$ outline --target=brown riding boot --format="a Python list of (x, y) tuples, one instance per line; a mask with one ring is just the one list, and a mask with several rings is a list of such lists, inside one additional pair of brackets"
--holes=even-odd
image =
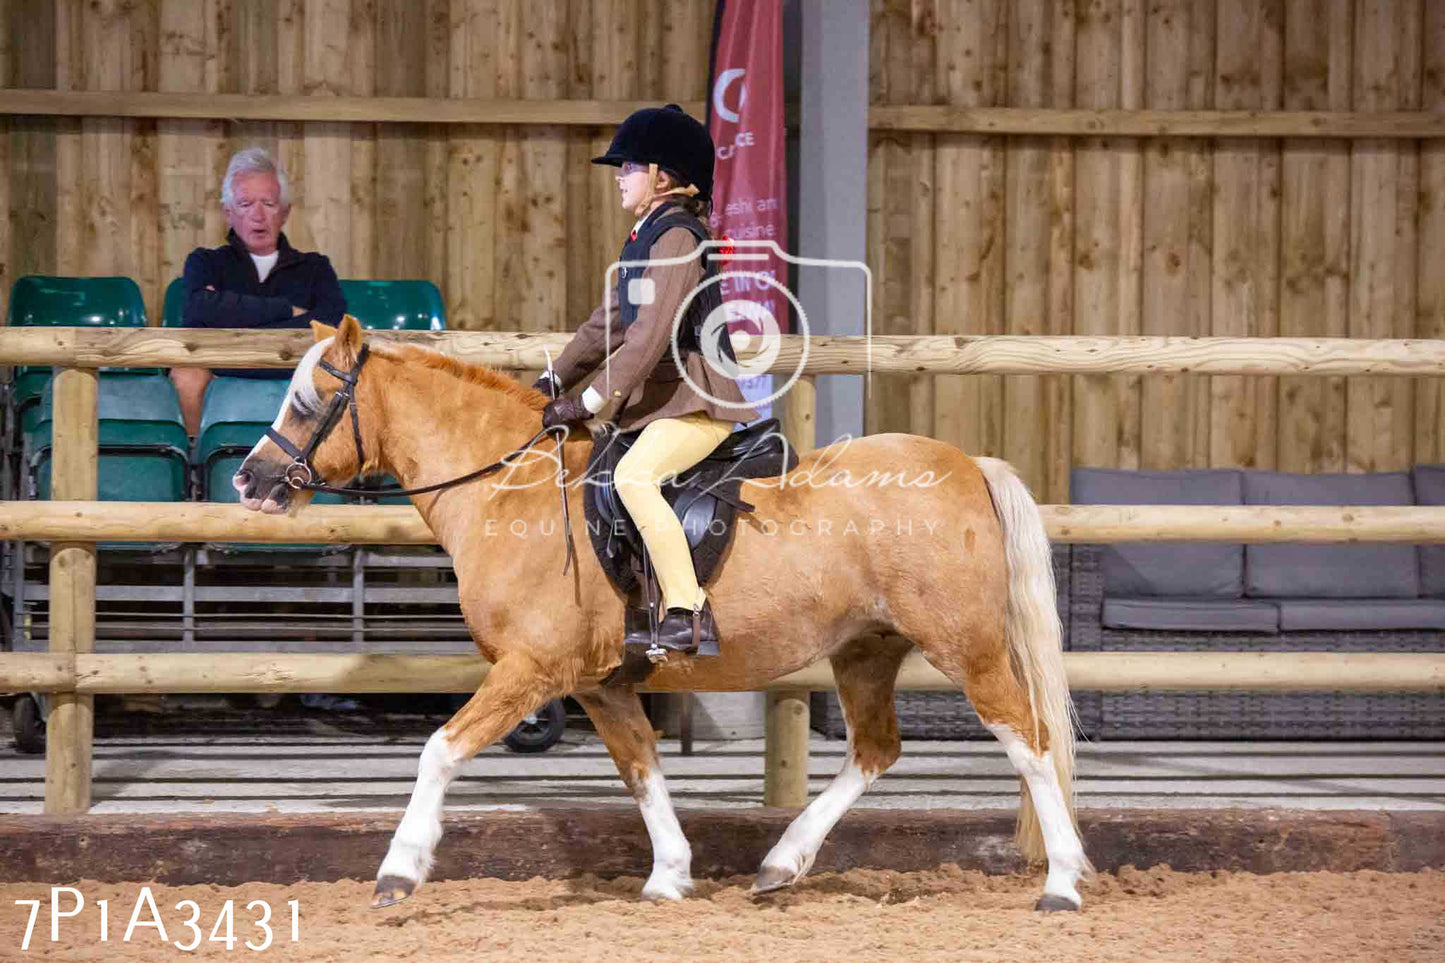
[(660, 657), (666, 652), (675, 652), (685, 655), (706, 657), (720, 655), (718, 630), (709, 604), (706, 600), (698, 611), (677, 607), (668, 608), (658, 628), (657, 650), (652, 649), (650, 634), (645, 627), (628, 633), (625, 642), (628, 647), (643, 650), (651, 658), (654, 652)]

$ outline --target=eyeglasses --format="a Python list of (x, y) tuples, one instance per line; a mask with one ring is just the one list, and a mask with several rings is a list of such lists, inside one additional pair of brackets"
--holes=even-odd
[(620, 165), (619, 176), (626, 176), (635, 173), (648, 171), (648, 165), (630, 161), (625, 161)]

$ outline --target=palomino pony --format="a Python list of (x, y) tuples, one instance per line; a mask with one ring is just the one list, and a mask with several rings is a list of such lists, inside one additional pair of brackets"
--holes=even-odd
[[(670, 658), (646, 683), (659, 690), (752, 690), (825, 657), (830, 660), (848, 728), (847, 760), (837, 777), (791, 824), (760, 866), (755, 893), (793, 885), (808, 872), (827, 832), (901, 752), (894, 700), (895, 678), (910, 644), (965, 692), (1022, 779), (1018, 839), (1026, 856), (1049, 863), (1039, 910), (1079, 909), (1078, 881), (1091, 872), (1072, 811), (1073, 729), (1047, 539), (1034, 501), (1008, 464), (920, 437), (896, 434), (866, 437), (805, 454), (787, 477), (745, 484), (743, 495), (756, 509), (740, 518), (734, 543), (708, 594), (725, 635), (720, 658)], [(510, 731), (525, 715), (551, 699), (570, 693), (586, 709), (641, 810), (655, 854), (644, 898), (680, 899), (691, 889), (691, 850), (675, 815), (659, 765), (653, 730), (632, 687), (601, 684), (623, 659), (623, 600), (585, 547), (565, 577), (556, 460), (534, 457), (517, 468), (412, 499), (454, 563), (463, 615), (481, 654), (493, 664), (482, 686), (426, 744), (409, 804), (378, 872), (374, 906), (405, 900), (427, 878), (440, 837), (443, 794), (463, 762)], [(364, 347), (358, 322), (347, 316), (337, 330), (315, 324), (317, 342), (299, 363), (273, 430), (293, 453), (305, 448), (310, 471), (336, 484), (356, 474), (392, 473), (407, 487), (429, 486), (502, 459), (536, 433), (545, 397), (504, 375), (417, 347)], [(307, 499), (286, 481), (300, 466), (275, 441), (263, 437), (233, 479), (246, 508), (281, 514)], [(590, 448), (586, 437), (564, 443), (561, 458), (569, 479), (581, 478)], [(570, 516), (576, 544), (587, 545), (581, 486), (569, 484)]]

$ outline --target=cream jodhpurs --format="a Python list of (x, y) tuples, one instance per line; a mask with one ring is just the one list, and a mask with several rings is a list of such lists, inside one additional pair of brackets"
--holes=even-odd
[(660, 483), (693, 466), (715, 450), (733, 430), (733, 423), (717, 420), (700, 411), (678, 417), (658, 419), (646, 425), (629, 451), (619, 460), (615, 472), (615, 488), (646, 544), (662, 591), (664, 607), (692, 609), (702, 606), (706, 594), (698, 585), (683, 527), (661, 492)]

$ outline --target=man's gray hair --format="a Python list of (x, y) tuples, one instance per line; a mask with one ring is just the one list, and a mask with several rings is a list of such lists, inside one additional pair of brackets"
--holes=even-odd
[(285, 207), (290, 205), (290, 194), (288, 180), (284, 171), (273, 159), (267, 150), (261, 147), (251, 147), (237, 151), (230, 159), (221, 187), (221, 203), (228, 208), (234, 202), (234, 182), (237, 177), (258, 173), (275, 175), (279, 184), (281, 204)]

